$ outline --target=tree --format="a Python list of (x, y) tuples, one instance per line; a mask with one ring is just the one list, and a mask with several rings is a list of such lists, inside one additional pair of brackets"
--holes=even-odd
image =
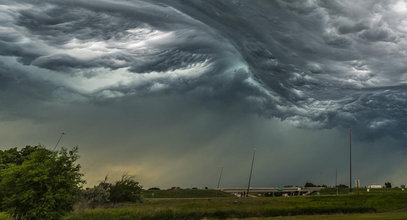
[(314, 185), (314, 184), (310, 182), (306, 182), (304, 186), (305, 187), (316, 187), (316, 185)]
[(385, 182), (385, 188), (392, 188), (392, 186), (391, 182)]
[(338, 188), (348, 188), (350, 187), (344, 184), (340, 184), (339, 183)]
[(0, 185), (1, 205), (3, 209), (17, 220), (54, 220), (59, 219), (68, 212), (73, 210), (73, 205), (77, 200), (81, 186), (84, 182), (80, 170), (80, 165), (76, 164), (78, 148), (74, 148), (68, 151), (65, 149), (58, 151), (52, 151), (40, 146), (31, 147), (27, 146), (19, 151), (15, 148), (0, 152), (0, 161), (1, 165), (0, 174)]
[(134, 177), (126, 175), (123, 175), (121, 179), (110, 186), (110, 201), (115, 203), (122, 202), (142, 202), (142, 198), (141, 193), (142, 187), (138, 182), (134, 180)]
[(154, 187), (147, 189), (151, 191), (152, 190), (157, 191), (155, 190), (160, 190), (160, 188), (158, 187)]

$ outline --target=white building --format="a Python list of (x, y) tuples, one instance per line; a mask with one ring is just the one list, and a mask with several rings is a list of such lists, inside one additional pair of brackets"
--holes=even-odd
[(368, 185), (367, 188), (372, 189), (380, 189), (385, 188), (381, 185)]

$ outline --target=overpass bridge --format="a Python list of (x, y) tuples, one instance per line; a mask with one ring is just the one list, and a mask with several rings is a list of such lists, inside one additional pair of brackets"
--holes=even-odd
[[(320, 192), (325, 187), (302, 187), (304, 188), (298, 187), (265, 187), (263, 188), (250, 188), (249, 190), (249, 194), (264, 194), (268, 196), (294, 196), (309, 195)], [(247, 193), (247, 188), (220, 188), (221, 191), (233, 194), (244, 197)]]

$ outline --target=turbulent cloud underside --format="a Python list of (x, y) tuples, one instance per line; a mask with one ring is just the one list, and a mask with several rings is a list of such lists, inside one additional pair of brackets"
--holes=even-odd
[(264, 116), (284, 119), (299, 127), (327, 128), (336, 127), (354, 127), (365, 137), (388, 135), (400, 138), (406, 138), (406, 119), (407, 41), (407, 4), (403, 1), (287, 1), (245, 0), (194, 1), (172, 0), (168, 1), (146, 0), (111, 1), (107, 0), (84, 1), (30, 0), (7, 1), (1, 0), (0, 7), (0, 96), (5, 102), (0, 109), (3, 117), (13, 117), (28, 114), (20, 111), (22, 103), (32, 102), (47, 103), (62, 99), (66, 102), (89, 102), (168, 93), (189, 96), (202, 100), (213, 99), (225, 103), (238, 103), (246, 109), (257, 112)]

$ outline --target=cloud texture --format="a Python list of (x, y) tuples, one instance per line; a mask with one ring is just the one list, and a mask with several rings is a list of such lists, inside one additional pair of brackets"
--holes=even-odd
[[(50, 127), (67, 127), (73, 130), (89, 131), (94, 137), (123, 137), (127, 149), (132, 149), (131, 141), (146, 145), (160, 152), (166, 145), (162, 142), (149, 142), (152, 134), (159, 135), (173, 130), (164, 140), (172, 142), (172, 151), (184, 152), (196, 145), (205, 154), (215, 147), (208, 140), (233, 145), (241, 142), (239, 136), (228, 134), (235, 129), (254, 122), (253, 131), (262, 133), (260, 128), (273, 127), (253, 118), (253, 114), (259, 114), (262, 120), (273, 118), (270, 123), (278, 128), (288, 123), (298, 128), (337, 129), (352, 128), (360, 141), (378, 140), (383, 145), (401, 146), (400, 142), (384, 141), (389, 137), (403, 142), (407, 136), (407, 74), (407, 2), (399, 0), (324, 1), (314, 0), (297, 1), (279, 0), (274, 1), (260, 0), (196, 0), (192, 1), (180, 0), (96, 0), (92, 1), (80, 0), (63, 1), (55, 0), (0, 0), (0, 120), (4, 123), (28, 119), (40, 123), (56, 123)], [(133, 134), (121, 135), (121, 131), (140, 131), (137, 141), (128, 137)], [(240, 137), (255, 140), (268, 135), (251, 133)], [(100, 147), (106, 140), (100, 142), (83, 138), (83, 142)], [(207, 126), (204, 132), (192, 131), (196, 127)], [(344, 138), (332, 131), (331, 136), (335, 139)], [(41, 127), (43, 134), (53, 129)], [(134, 147), (142, 152), (148, 147)], [(264, 146), (266, 141), (253, 142)], [(284, 120), (283, 124), (277, 123), (275, 119)], [(183, 141), (177, 142), (177, 137), (184, 137)], [(186, 128), (177, 129), (183, 122)], [(360, 145), (369, 149), (367, 142)], [(274, 138), (283, 137), (276, 132)], [(21, 142), (9, 140), (8, 144)], [(112, 122), (104, 118), (116, 118)], [(18, 128), (25, 127), (17, 123)]]
[(361, 134), (369, 137), (383, 134), (405, 139), (406, 117), (405, 111), (406, 51), (405, 28), (407, 7), (404, 1), (329, 1), (214, 1), (112, 1), (104, 0), (90, 1), (2, 1), (0, 9), (1, 28), (0, 33), (0, 58), (2, 85), (17, 84), (22, 80), (29, 84), (46, 84), (48, 96), (63, 95), (90, 100), (156, 93), (190, 94), (199, 98), (214, 98), (226, 101), (240, 102), (265, 116), (285, 119), (300, 127), (357, 127)]

